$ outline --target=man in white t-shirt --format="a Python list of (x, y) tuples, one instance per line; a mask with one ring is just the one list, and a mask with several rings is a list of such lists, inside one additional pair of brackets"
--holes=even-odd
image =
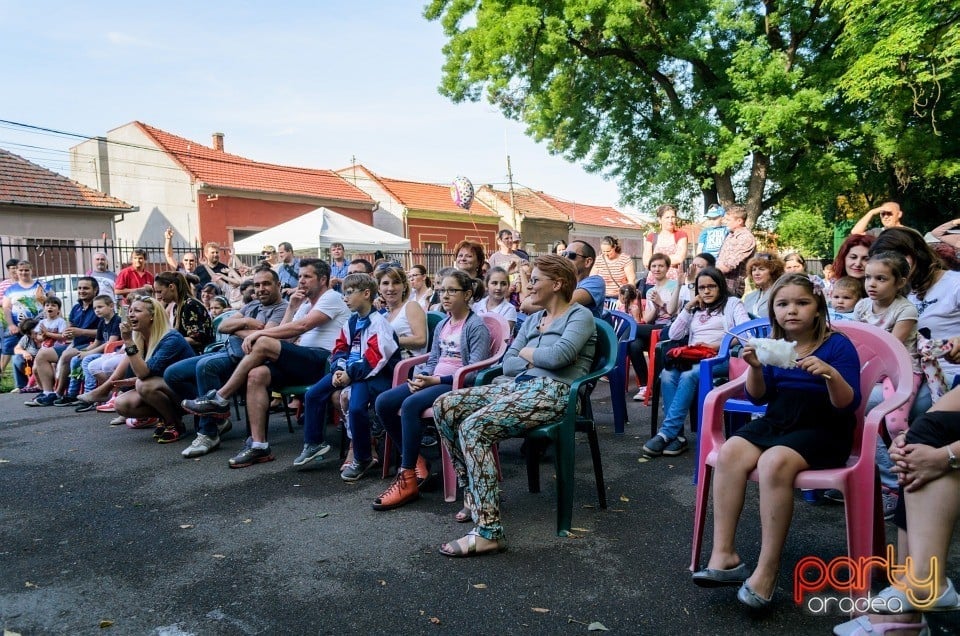
[(228, 461), (231, 468), (240, 468), (274, 459), (266, 440), (266, 431), (270, 386), (311, 385), (323, 377), (326, 362), (343, 325), (351, 314), (341, 295), (329, 288), (330, 270), (328, 263), (319, 259), (301, 259), (297, 290), (290, 296), (287, 313), (279, 326), (254, 331), (245, 337), (242, 347), (246, 354), (223, 387), (192, 400), (183, 400), (182, 407), (191, 413), (214, 416), (229, 416), (229, 398), (245, 386), (252, 444)]

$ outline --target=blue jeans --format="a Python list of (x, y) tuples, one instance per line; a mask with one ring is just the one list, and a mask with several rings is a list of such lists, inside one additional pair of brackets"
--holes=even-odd
[(26, 387), (29, 381), (29, 379), (24, 372), (26, 365), (25, 357), (19, 354), (15, 354), (12, 358), (15, 382), (17, 388), (22, 389)]
[[(192, 399), (209, 391), (219, 389), (229, 378), (236, 366), (225, 351), (221, 351), (186, 359), (169, 366), (164, 373), (164, 381), (176, 395), (184, 399)], [(214, 437), (218, 434), (217, 422), (221, 419), (202, 415), (199, 421), (199, 430), (202, 434)]]
[[(371, 445), (369, 407), (379, 395), (390, 388), (392, 384), (392, 368), (368, 379), (355, 381), (350, 384), (350, 395), (347, 421), (353, 442), (354, 458), (359, 462), (369, 461), (371, 457)], [(325, 416), (331, 395), (339, 389), (332, 386), (333, 373), (329, 373), (307, 390), (304, 400), (304, 443), (310, 445), (323, 443)]]
[[(658, 434), (669, 442), (676, 439), (683, 430), (683, 425), (693, 401), (698, 398), (700, 370), (699, 364), (695, 364), (690, 370), (684, 371), (673, 369), (666, 369), (661, 372), (662, 401), (664, 405), (664, 418)], [(725, 362), (715, 367), (714, 376), (726, 375), (729, 365)]]
[(415, 467), (420, 451), (422, 431), (420, 413), (431, 407), (436, 399), (451, 390), (451, 385), (442, 383), (411, 393), (407, 384), (405, 383), (380, 394), (376, 401), (376, 413), (392, 439), (401, 449), (401, 468), (411, 469)]

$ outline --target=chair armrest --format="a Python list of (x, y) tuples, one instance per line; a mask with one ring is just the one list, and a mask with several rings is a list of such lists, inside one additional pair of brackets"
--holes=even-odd
[(880, 427), (886, 416), (909, 402), (911, 394), (907, 392), (898, 391), (886, 398), (872, 409), (865, 417), (860, 448), (860, 456), (863, 457), (875, 452), (876, 443), (875, 438), (879, 433)]
[(468, 374), (478, 370), (485, 369), (499, 362), (502, 356), (496, 355), (481, 361), (468, 365), (462, 367), (455, 372), (453, 376), (453, 382), (452, 386), (454, 390), (464, 388)]
[(408, 380), (413, 369), (417, 365), (427, 361), (429, 354), (422, 355), (404, 359), (397, 363), (394, 369), (393, 382), (393, 387), (398, 386)]
[(700, 434), (701, 462), (705, 459), (706, 455), (712, 448), (717, 447), (725, 441), (724, 432), (724, 405), (727, 400), (738, 397), (745, 391), (746, 379), (746, 374), (740, 377), (729, 381), (719, 387), (714, 388), (708, 392), (703, 404), (700, 416), (701, 422)]
[(482, 371), (478, 373), (477, 377), (474, 383), (474, 386), (480, 386), (492, 383), (493, 379), (503, 374), (502, 365), (498, 364)]

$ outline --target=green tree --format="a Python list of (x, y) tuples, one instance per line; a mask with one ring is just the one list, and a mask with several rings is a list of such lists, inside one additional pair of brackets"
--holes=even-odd
[(823, 204), (825, 193), (848, 190), (856, 184), (862, 159), (850, 149), (855, 114), (837, 97), (836, 82), (845, 69), (836, 49), (841, 23), (817, 0), (541, 0), (431, 0), (425, 11), (426, 18), (440, 21), (448, 38), (440, 92), (456, 101), (488, 99), (507, 116), (525, 122), (528, 134), (555, 152), (618, 181), (624, 200), (685, 199), (699, 191), (705, 204), (745, 202), (751, 227), (761, 212), (789, 198), (797, 204)]
[(806, 210), (789, 210), (781, 213), (777, 224), (778, 244), (798, 251), (806, 258), (829, 258), (833, 256), (833, 231), (822, 216), (812, 211)]

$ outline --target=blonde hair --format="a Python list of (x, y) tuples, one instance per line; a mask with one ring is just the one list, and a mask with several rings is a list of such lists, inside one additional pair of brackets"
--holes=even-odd
[(162, 304), (153, 297), (141, 296), (134, 300), (131, 306), (136, 303), (140, 303), (145, 306), (152, 319), (151, 329), (148, 337), (148, 341), (145, 346), (142, 334), (134, 330), (132, 335), (135, 345), (142, 351), (144, 351), (144, 361), (149, 360), (161, 339), (171, 328), (165, 311)]

